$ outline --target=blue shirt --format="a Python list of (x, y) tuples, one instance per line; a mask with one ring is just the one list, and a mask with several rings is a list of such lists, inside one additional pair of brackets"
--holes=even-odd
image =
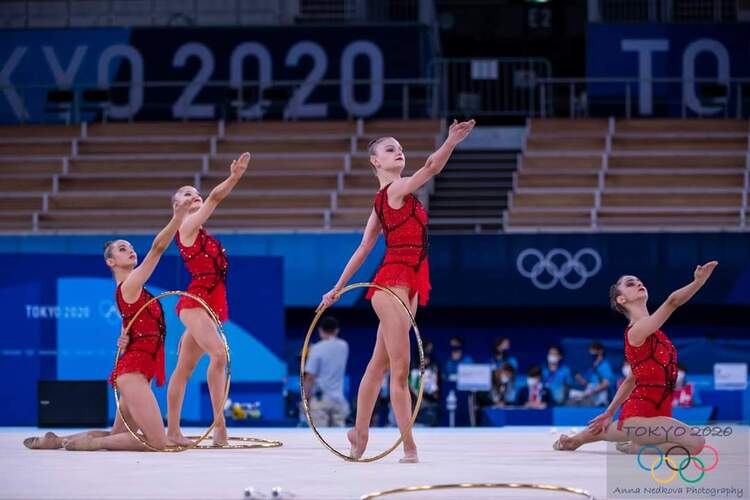
[(606, 401), (609, 401), (616, 390), (616, 379), (610, 364), (605, 357), (599, 364), (588, 369), (585, 377), (589, 386), (595, 386), (600, 384), (604, 379), (609, 380), (609, 387), (607, 391), (601, 391), (606, 397)]
[(305, 371), (315, 376), (315, 383), (314, 392), (320, 391), (323, 399), (341, 402), (346, 402), (343, 390), (345, 371), (349, 350), (347, 342), (337, 337), (333, 337), (326, 340), (321, 340), (312, 346), (305, 367)]
[(570, 368), (564, 364), (559, 364), (556, 370), (553, 371), (549, 369), (548, 365), (545, 365), (542, 370), (542, 380), (543, 384), (551, 393), (552, 398), (556, 404), (563, 404), (567, 397), (567, 389), (575, 384)]
[(513, 366), (514, 370), (518, 373), (518, 362), (516, 358), (511, 356), (507, 356), (502, 359), (498, 359), (496, 356), (492, 356), (489, 362), (493, 367), (493, 369), (500, 369), (503, 365), (507, 363)]

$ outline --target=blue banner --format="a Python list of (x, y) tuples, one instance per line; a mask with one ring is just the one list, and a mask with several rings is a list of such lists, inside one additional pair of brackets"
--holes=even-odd
[[(723, 116), (726, 110), (734, 117), (737, 107), (738, 91), (736, 85), (728, 86), (730, 78), (750, 78), (750, 31), (745, 24), (618, 24), (590, 23), (587, 32), (587, 78), (638, 79), (628, 85), (634, 114), (645, 116), (656, 115), (681, 116), (683, 108), (688, 116)], [(587, 88), (590, 105), (595, 111), (623, 114), (627, 87), (624, 82), (616, 83), (590, 83)], [(678, 79), (670, 83), (650, 81), (665, 78)], [(705, 82), (691, 82), (700, 78), (712, 80)]]
[[(115, 284), (100, 256), (11, 254), (4, 256), (0, 292), (7, 329), (0, 339), (0, 377), (15, 382), (0, 385), (0, 398), (15, 402), (0, 418), (0, 425), (36, 425), (36, 380), (104, 380), (113, 368), (116, 340), (120, 332), (121, 320), (114, 301)], [(248, 384), (267, 385), (270, 381), (279, 384), (286, 378), (286, 367), (283, 358), (285, 332), (282, 296), (282, 263), (279, 257), (237, 257), (232, 260), (227, 288), (237, 292), (228, 294), (230, 318), (224, 325), (232, 357), (232, 380), (245, 385), (244, 396), (248, 398)], [(179, 257), (169, 256), (163, 258), (146, 287), (155, 295), (166, 290), (186, 289), (189, 278)], [(202, 402), (201, 386), (205, 384), (207, 361), (205, 357), (199, 364), (187, 388), (183, 418), (196, 422), (205, 417)], [(172, 372), (176, 363), (178, 341), (184, 329), (175, 312), (176, 298), (167, 298), (162, 301), (167, 323), (166, 356), (168, 373)], [(275, 401), (264, 404), (265, 417), (282, 417), (281, 393), (277, 392)], [(162, 409), (166, 409), (166, 387), (155, 390)]]
[[(750, 233), (732, 233), (515, 234), (497, 235), (435, 235), (430, 238), (429, 256), (432, 287), (430, 305), (439, 307), (590, 306), (608, 307), (608, 288), (621, 274), (639, 275), (649, 289), (652, 303), (663, 299), (676, 288), (690, 282), (696, 264), (715, 259), (721, 262), (709, 283), (691, 302), (710, 305), (750, 304)], [(360, 233), (310, 234), (221, 234), (221, 239), (228, 251), (233, 269), (237, 269), (233, 259), (242, 256), (277, 256), (283, 269), (283, 283), (284, 307), (314, 307), (319, 304), (321, 296), (334, 285), (361, 239)], [(42, 264), (50, 255), (98, 252), (100, 242), (108, 237), (103, 236), (0, 236), (0, 253), (36, 253)], [(372, 280), (383, 256), (384, 248), (382, 237), (351, 282)], [(346, 307), (361, 304), (363, 292), (356, 290), (345, 295), (338, 304)], [(143, 236), (127, 237), (138, 247), (145, 247), (151, 239)], [(246, 284), (238, 284), (238, 290), (243, 290)], [(230, 289), (230, 297), (239, 292)], [(259, 283), (254, 277), (248, 283)]]
[[(236, 89), (243, 88), (245, 106), (236, 111), (245, 119), (269, 118), (273, 112), (290, 119), (315, 119), (401, 115), (401, 106), (388, 107), (388, 103), (400, 102), (402, 87), (385, 85), (383, 79), (417, 79), (425, 76), (434, 53), (429, 30), (416, 26), (397, 26), (325, 27), (174, 28), (141, 28), (0, 30), (0, 68), (4, 68), (1, 79), (0, 118), (1, 123), (52, 121), (60, 118), (46, 109), (47, 89), (111, 89), (113, 101), (107, 115), (114, 119), (219, 119), (238, 100)], [(283, 81), (305, 82), (294, 86), (277, 84)], [(277, 86), (273, 98), (263, 93)], [(356, 79), (372, 81), (365, 84), (353, 84)], [(159, 82), (147, 86), (143, 82)]]

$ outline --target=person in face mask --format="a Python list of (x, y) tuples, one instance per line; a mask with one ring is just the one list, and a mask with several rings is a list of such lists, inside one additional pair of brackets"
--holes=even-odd
[(672, 407), (691, 407), (695, 404), (700, 404), (695, 390), (693, 384), (686, 381), (686, 368), (682, 363), (678, 363), (678, 368), (677, 375), (673, 392), (672, 403)]
[(562, 405), (566, 402), (570, 388), (575, 383), (570, 368), (562, 362), (563, 356), (562, 349), (558, 346), (551, 346), (548, 350), (546, 363), (543, 365), (541, 378), (544, 387), (550, 391), (552, 399), (556, 405)]
[(492, 406), (497, 407), (503, 407), (513, 405), (516, 403), (517, 390), (515, 384), (515, 376), (516, 372), (514, 367), (510, 363), (506, 363), (500, 368), (493, 371), (493, 380), (492, 389), (490, 394), (492, 401)]
[(505, 363), (511, 364), (516, 371), (518, 368), (518, 363), (517, 359), (509, 354), (509, 351), (511, 347), (511, 342), (509, 338), (504, 337), (496, 339), (493, 345), (493, 354), (490, 360), (490, 364), (496, 369), (500, 369)]
[(465, 354), (463, 348), (463, 339), (457, 336), (455, 336), (450, 339), (450, 356), (444, 366), (443, 375), (449, 382), (455, 383), (457, 380), (458, 365), (464, 363), (473, 363), (471, 356)]
[(606, 359), (604, 347), (601, 343), (594, 341), (589, 347), (589, 351), (592, 361), (592, 365), (586, 372), (585, 377), (580, 374), (576, 375), (576, 380), (586, 388), (580, 394), (579, 400), (582, 405), (593, 406), (606, 406), (610, 400), (610, 389), (613, 389), (616, 384), (614, 373), (608, 360)]
[(518, 395), (517, 404), (526, 408), (539, 409), (544, 409), (552, 404), (552, 398), (549, 390), (542, 384), (542, 369), (537, 365), (530, 367), (527, 373), (526, 386), (520, 388)]

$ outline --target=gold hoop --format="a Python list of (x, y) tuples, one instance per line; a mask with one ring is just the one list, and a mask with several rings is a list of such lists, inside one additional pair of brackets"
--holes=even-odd
[[(300, 384), (304, 413), (315, 435), (326, 448), (338, 457), (351, 462), (372, 462), (383, 458), (392, 452), (402, 443), (403, 438), (400, 434), (397, 441), (385, 451), (372, 457), (354, 458), (340, 452), (331, 446), (320, 434), (311, 417), (304, 386), (305, 366), (308, 354), (310, 340), (320, 318), (328, 307), (324, 307), (318, 310), (309, 327), (303, 345), (300, 366)], [(419, 412), (423, 396), (424, 367), (424, 355), (422, 341), (416, 322), (409, 308), (400, 297), (388, 288), (374, 283), (362, 282), (348, 285), (341, 290), (338, 295), (340, 296), (351, 290), (359, 288), (375, 288), (392, 296), (403, 308), (409, 318), (416, 337), (419, 356), (419, 388), (416, 403), (407, 429), (411, 430)]]
[(595, 500), (593, 495), (584, 489), (556, 485), (525, 483), (459, 483), (457, 484), (446, 484), (415, 486), (411, 486), (376, 492), (369, 493), (360, 497), (360, 500), (369, 500), (394, 494), (421, 491), (427, 491), (453, 489), (468, 489), (491, 488), (518, 489), (528, 489), (549, 491), (561, 493), (568, 493), (582, 496), (591, 500)]
[[(253, 444), (246, 444), (206, 445), (198, 445), (193, 448), (195, 449), (218, 450), (241, 449), (272, 448), (280, 447), (284, 444), (280, 441), (249, 437), (235, 437), (229, 436), (226, 441), (238, 441)], [(200, 436), (187, 436), (188, 439), (199, 439)]]
[[(122, 335), (127, 335), (138, 316), (152, 303), (166, 297), (175, 295), (189, 298), (199, 303), (209, 315), (217, 327), (217, 331), (220, 336), (227, 355), (227, 361), (225, 389), (222, 402), (226, 402), (229, 393), (231, 374), (231, 363), (229, 349), (225, 334), (221, 322), (213, 310), (203, 299), (190, 293), (182, 291), (166, 291), (148, 300), (135, 314), (124, 330)], [(183, 445), (168, 447), (161, 449), (155, 447), (137, 433), (133, 431), (122, 414), (116, 380), (113, 379), (112, 383), (117, 411), (119, 413), (128, 432), (143, 445), (152, 451), (181, 452), (195, 447), (208, 436), (215, 426), (216, 422), (216, 415), (214, 415), (214, 420), (207, 430), (195, 441), (191, 445), (183, 446)], [(115, 358), (114, 367), (116, 369), (122, 350), (118, 347)]]

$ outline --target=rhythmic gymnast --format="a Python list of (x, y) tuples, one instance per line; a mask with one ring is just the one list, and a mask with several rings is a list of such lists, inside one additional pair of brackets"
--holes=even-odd
[(115, 300), (123, 322), (123, 330), (118, 340), (118, 347), (123, 351), (109, 379), (110, 383), (116, 383), (121, 393), (120, 409), (110, 431), (89, 431), (67, 436), (58, 436), (51, 431), (40, 437), (27, 438), (23, 444), (32, 449), (56, 449), (64, 447), (74, 451), (92, 451), (101, 449), (125, 451), (149, 451), (146, 447), (128, 432), (122, 419), (126, 419), (131, 429), (142, 431), (144, 438), (155, 448), (162, 449), (177, 443), (169, 442), (165, 433), (161, 413), (150, 385), (151, 379), (156, 378), (157, 385), (163, 385), (165, 376), (164, 344), (166, 328), (162, 307), (157, 301), (152, 302), (138, 317), (125, 336), (124, 329), (144, 304), (154, 296), (143, 287), (154, 271), (159, 260), (188, 214), (193, 201), (192, 196), (175, 200), (173, 205), (174, 215), (168, 224), (155, 238), (149, 251), (141, 264), (137, 266), (137, 256), (131, 244), (124, 240), (107, 241), (104, 246), (104, 260), (111, 270), (116, 283)]
[[(203, 227), (223, 199), (228, 196), (244, 174), (250, 160), (250, 153), (244, 153), (230, 165), (230, 176), (215, 187), (204, 202), (194, 186), (183, 186), (172, 197), (176, 200), (189, 198), (193, 200), (188, 217), (183, 221), (174, 239), (191, 277), (188, 292), (201, 298), (209, 305), (222, 323), (228, 319), (228, 308), (226, 290), (228, 263), (226, 252), (219, 240), (209, 234)], [(193, 299), (182, 297), (177, 304), (177, 313), (185, 327), (179, 346), (177, 365), (170, 379), (168, 389), (168, 438), (180, 445), (189, 445), (193, 442), (183, 436), (180, 427), (180, 417), (187, 381), (203, 353), (209, 354), (210, 361), (207, 373), (207, 380), (215, 421), (213, 439), (214, 445), (227, 445), (227, 434), (222, 405), (226, 379), (225, 374), (227, 359), (225, 347), (217, 333), (216, 326), (207, 312)]]
[[(625, 356), (632, 370), (619, 388), (613, 400), (605, 412), (590, 421), (587, 428), (572, 436), (562, 435), (553, 445), (553, 449), (572, 451), (584, 444), (599, 441), (617, 442), (617, 450), (630, 454), (644, 453), (653, 454), (670, 450), (672, 454), (699, 454), (705, 443), (705, 439), (692, 433), (690, 427), (672, 417), (672, 396), (677, 374), (677, 353), (674, 345), (660, 328), (676, 309), (690, 300), (707, 281), (718, 264), (715, 260), (695, 268), (693, 282), (673, 292), (663, 304), (651, 315), (647, 308), (648, 291), (637, 277), (628, 275), (622, 276), (610, 287), (610, 303), (612, 308), (626, 316), (629, 322), (625, 332)], [(622, 403), (622, 408), (617, 423), (613, 422), (614, 413)]]
[[(458, 123), (454, 119), (447, 138), (440, 148), (429, 156), (424, 166), (411, 177), (401, 177), (405, 164), (404, 150), (394, 137), (379, 137), (369, 144), (370, 161), (380, 185), (360, 244), (348, 262), (335, 286), (323, 296), (319, 308), (327, 307), (338, 300), (340, 291), (357, 271), (371, 251), (382, 229), (386, 244), (385, 255), (373, 282), (390, 289), (407, 304), (414, 316), (418, 305), (427, 305), (430, 287), (427, 253), (428, 242), (427, 231), (428, 215), (414, 193), (442, 170), (456, 145), (466, 138), (475, 125), (474, 120)], [(351, 445), (350, 456), (359, 459), (364, 453), (368, 441), (370, 420), (384, 376), (390, 370), (390, 395), (399, 430), (403, 439), (404, 455), (400, 463), (418, 463), (417, 447), (410, 428), (411, 398), (407, 381), (410, 361), (409, 320), (396, 302), (384, 292), (371, 288), (367, 295), (379, 320), (379, 325), (374, 350), (359, 388), (355, 428), (346, 432)]]

